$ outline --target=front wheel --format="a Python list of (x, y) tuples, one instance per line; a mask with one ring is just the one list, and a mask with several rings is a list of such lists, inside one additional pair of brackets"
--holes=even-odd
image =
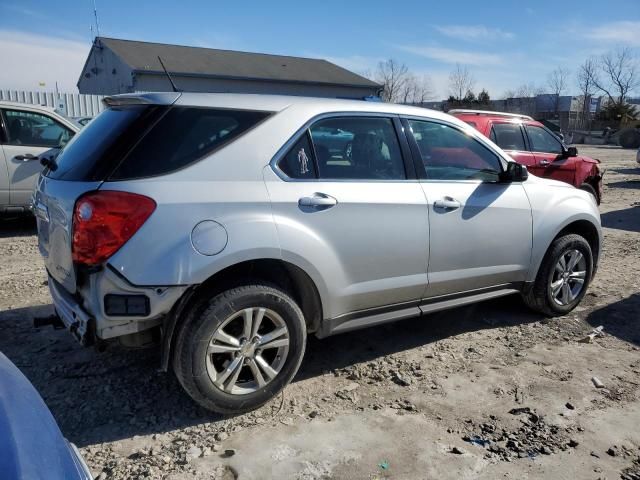
[(581, 235), (569, 234), (556, 239), (552, 244), (544, 257), (533, 286), (524, 296), (525, 303), (532, 309), (549, 316), (557, 316), (566, 314), (575, 308), (584, 296), (592, 276), (593, 266), (593, 255), (589, 244)]
[(278, 394), (292, 379), (299, 367), (305, 351), (306, 327), (302, 312), (295, 302), (283, 291), (267, 285), (250, 285), (232, 289), (194, 305), (178, 334), (174, 355), (174, 372), (186, 392), (199, 404), (205, 408), (216, 412), (237, 414), (258, 408)]

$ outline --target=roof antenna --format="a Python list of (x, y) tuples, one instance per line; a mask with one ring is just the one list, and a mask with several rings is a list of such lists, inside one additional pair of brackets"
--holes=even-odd
[(178, 90), (170, 75), (165, 66), (160, 56), (157, 57), (169, 81), (171, 85), (174, 92), (178, 92), (181, 90)]

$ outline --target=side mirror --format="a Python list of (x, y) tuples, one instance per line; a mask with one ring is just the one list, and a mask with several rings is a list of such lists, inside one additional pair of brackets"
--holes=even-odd
[(571, 157), (575, 157), (578, 155), (578, 151), (576, 147), (568, 147), (566, 153), (567, 158)]
[(506, 183), (515, 182), (522, 182), (528, 179), (528, 172), (527, 167), (523, 165), (516, 162), (509, 162), (505, 171), (501, 175), (501, 181)]

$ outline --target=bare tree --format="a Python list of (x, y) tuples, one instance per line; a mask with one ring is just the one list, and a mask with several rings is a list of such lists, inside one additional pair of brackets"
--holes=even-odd
[(449, 90), (451, 95), (456, 101), (461, 102), (474, 87), (475, 83), (475, 79), (469, 71), (466, 66), (461, 66), (460, 64), (456, 64), (456, 68), (449, 74)]
[(542, 93), (542, 88), (535, 85), (535, 84), (531, 82), (529, 83), (520, 85), (515, 91), (514, 97), (523, 98), (530, 98)]
[(559, 67), (552, 71), (549, 75), (547, 81), (548, 85), (551, 90), (552, 94), (555, 95), (554, 102), (554, 110), (557, 114), (559, 107), (560, 97), (566, 89), (568, 85), (568, 80), (570, 73), (566, 68)]
[(387, 102), (395, 102), (402, 101), (402, 97), (409, 75), (408, 67), (404, 64), (399, 62), (394, 59), (389, 59), (383, 62), (379, 62), (374, 76), (375, 80), (383, 86), (382, 99)]
[(420, 78), (411, 73), (407, 73), (406, 79), (400, 93), (400, 102), (406, 104), (421, 104), (433, 97), (433, 91), (431, 79), (425, 75)]
[(591, 80), (596, 88), (604, 93), (614, 105), (623, 105), (630, 92), (640, 86), (640, 71), (637, 60), (634, 55), (631, 49), (625, 47), (604, 54), (600, 59), (599, 64), (599, 68), (591, 74)]
[(588, 123), (590, 126), (590, 110), (591, 98), (594, 94), (596, 89), (594, 79), (597, 75), (597, 60), (590, 56), (579, 68), (576, 76), (577, 78), (577, 84), (583, 97), (582, 114), (583, 127)]

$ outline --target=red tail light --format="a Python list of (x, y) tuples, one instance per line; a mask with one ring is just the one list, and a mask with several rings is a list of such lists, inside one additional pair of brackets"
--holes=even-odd
[(73, 231), (72, 254), (74, 262), (89, 265), (97, 265), (102, 263), (111, 256), (131, 238), (145, 222), (157, 207), (155, 201), (148, 197), (131, 193), (116, 191), (95, 191), (84, 195), (76, 201), (73, 216)]

